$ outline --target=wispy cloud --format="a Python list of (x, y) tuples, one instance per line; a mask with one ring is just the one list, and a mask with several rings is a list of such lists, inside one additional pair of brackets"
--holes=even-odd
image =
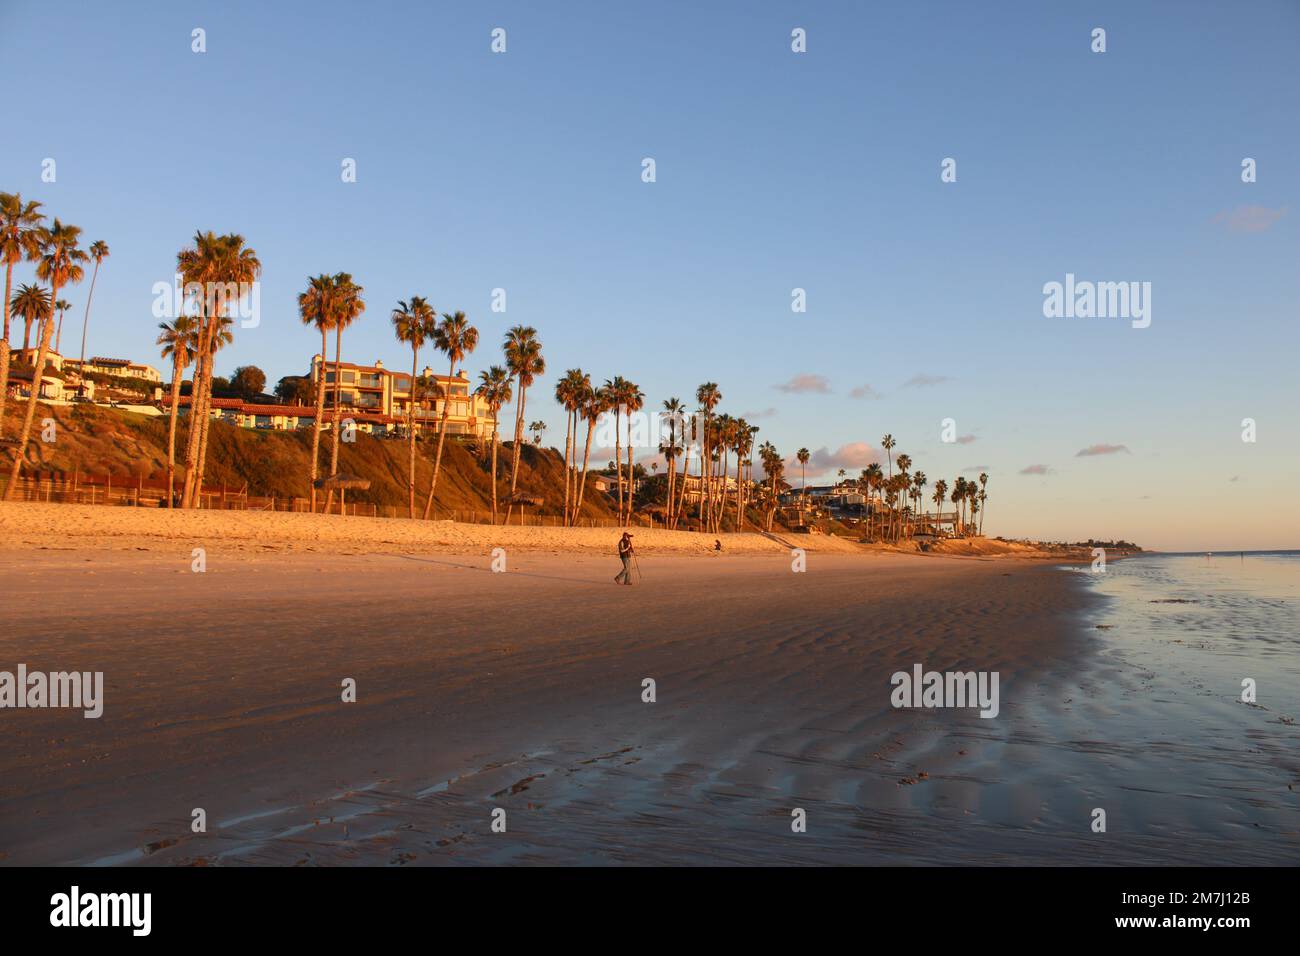
[(793, 377), (786, 383), (775, 385), (774, 388), (787, 393), (819, 393), (826, 394), (831, 392), (830, 384), (824, 376), (810, 373), (803, 373)]
[(869, 384), (863, 384), (852, 389), (849, 394), (851, 398), (858, 399), (878, 399), (882, 398), (882, 394)]
[(1077, 452), (1075, 457), (1088, 457), (1117, 454), (1119, 453), (1130, 454), (1130, 450), (1124, 444), (1109, 444), (1102, 443), (1089, 446)]
[(752, 421), (765, 418), (769, 418), (777, 415), (777, 409), (774, 407), (769, 407), (765, 409), (745, 411), (740, 417), (748, 421)]
[(960, 436), (956, 437), (956, 443), (963, 445), (970, 444), (977, 440), (976, 436), (972, 434)]
[(904, 383), (902, 387), (927, 387), (937, 385), (950, 380), (948, 376), (936, 375), (931, 375), (922, 373), (918, 373)]
[(1222, 211), (1214, 217), (1213, 222), (1223, 225), (1230, 233), (1257, 233), (1267, 231), (1287, 212), (1286, 205), (1276, 209), (1259, 205), (1240, 205), (1229, 211)]
[(1051, 473), (1051, 469), (1046, 464), (1032, 464), (1020, 470), (1019, 474), (1024, 475), (1046, 475)]

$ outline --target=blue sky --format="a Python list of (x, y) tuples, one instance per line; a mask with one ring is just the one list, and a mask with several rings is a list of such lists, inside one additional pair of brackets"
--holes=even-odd
[[(256, 363), (271, 379), (304, 372), (317, 340), (296, 318), (295, 297), (312, 273), (347, 270), (366, 288), (369, 312), (344, 339), (345, 358), (402, 366), (410, 356), (392, 337), (387, 314), (398, 299), (422, 293), (442, 311), (465, 310), (483, 336), (470, 373), (498, 360), (500, 335), (514, 323), (538, 327), (550, 370), (527, 414), (550, 421), (549, 443), (563, 442), (563, 415), (548, 395), (559, 372), (578, 365), (600, 380), (620, 374), (639, 382), (651, 404), (716, 380), (727, 411), (751, 417), (785, 454), (807, 445), (828, 468), (859, 468), (887, 431), (933, 480), (977, 467), (990, 472), (989, 533), (1051, 537), (1124, 536), (1164, 549), (1300, 546), (1298, 380), (1300, 117), (1300, 5), (1294, 2), (1045, 4), (675, 3), (135, 3), (68, 7), (3, 0), (0, 27), (7, 125), (0, 188), (21, 192), (113, 249), (96, 286), (90, 353), (153, 359), (152, 284), (170, 279), (176, 251), (199, 229), (242, 232), (264, 262), (261, 326), (239, 332), (218, 371)], [(1084, 280), (1152, 282), (1152, 324), (1044, 317), (1042, 287), (1070, 272)], [(951, 416), (968, 443), (941, 443), (940, 421)], [(65, 292), (79, 321), (88, 283)], [(508, 53), (489, 51), (492, 28), (507, 30)], [(790, 51), (792, 28), (807, 29), (808, 53)], [(1258, 182), (1241, 183), (1242, 157), (1258, 161)], [(1242, 418), (1258, 420), (1258, 442), (1240, 441)], [(939, 182), (944, 157), (957, 159), (957, 183)], [(340, 182), (342, 158), (357, 160), (358, 182)], [(1107, 29), (1107, 52), (1090, 52), (1092, 28)], [(791, 312), (792, 288), (807, 289), (808, 312)], [(507, 289), (508, 312), (489, 311), (495, 287)], [(642, 158), (656, 159), (657, 183), (641, 182)], [(1077, 457), (1092, 445), (1124, 445), (1124, 452)], [(43, 158), (57, 160), (57, 183), (41, 182)], [(826, 390), (780, 390), (819, 375)], [(191, 52), (193, 28), (206, 30), (207, 53)]]

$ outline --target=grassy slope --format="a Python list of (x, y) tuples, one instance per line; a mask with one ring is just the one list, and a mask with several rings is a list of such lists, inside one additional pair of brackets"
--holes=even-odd
[[(40, 406), (27, 459), (42, 470), (160, 476), (165, 473), (168, 419), (91, 406)], [(206, 487), (240, 489), (247, 482), (250, 496), (308, 496), (311, 432), (254, 431), (215, 422), (211, 425)], [(348, 492), (348, 500), (405, 507), (408, 446), (403, 441), (373, 438), (359, 431), (355, 442), (340, 446), (339, 469), (371, 480), (369, 491)], [(449, 508), (484, 511), (490, 510), (490, 461), (484, 461), (450, 438), (444, 448), (436, 505), (441, 512)], [(546, 499), (542, 514), (559, 514), (563, 507), (563, 454), (525, 444), (521, 458), (519, 490)], [(422, 508), (432, 475), (436, 442), (417, 443), (417, 508)], [(610, 517), (605, 496), (593, 489), (589, 479), (582, 512), (585, 517)], [(498, 455), (499, 494), (502, 508), (509, 489), (510, 447), (506, 445)], [(57, 441), (48, 444), (38, 441), (42, 419), (53, 416), (57, 424)], [(11, 399), (6, 408), (6, 436), (13, 437), (22, 423)], [(182, 459), (187, 426), (183, 418), (178, 425), (178, 457)], [(329, 435), (322, 433), (322, 462), (328, 462)]]

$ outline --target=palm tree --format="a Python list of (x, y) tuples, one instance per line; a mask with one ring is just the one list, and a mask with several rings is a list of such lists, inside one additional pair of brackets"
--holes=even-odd
[(39, 397), (53, 329), (53, 309), (58, 300), (59, 287), (79, 282), (85, 275), (80, 263), (86, 260), (86, 254), (78, 247), (80, 227), (64, 224), (56, 218), (50, 228), (41, 232), (39, 254), (36, 267), (37, 277), (49, 283), (50, 292), (41, 320), (40, 342), (37, 359), (33, 367), (32, 386), (8, 485), (5, 491), (6, 500), (12, 495), (21, 470)]
[(888, 477), (892, 477), (892, 469), (893, 465), (892, 458), (892, 451), (896, 443), (891, 434), (885, 434), (881, 440), (881, 446), (887, 451), (889, 472)]
[(507, 509), (507, 524), (513, 509), (513, 497), (517, 489), (518, 472), (523, 438), (523, 427), (526, 403), (526, 392), (537, 377), (545, 373), (545, 363), (536, 331), (533, 327), (517, 326), (507, 331), (503, 347), (507, 366), (518, 385), (516, 419), (512, 452), (511, 499)]
[(574, 469), (572, 460), (576, 453), (574, 445), (577, 427), (577, 418), (580, 402), (585, 388), (590, 386), (590, 378), (580, 369), (576, 368), (568, 370), (563, 378), (556, 385), (555, 396), (566, 412), (564, 521), (567, 527), (571, 517), (571, 507), (576, 489)]
[(44, 290), (36, 289), (40, 294), (36, 308), (40, 309), (39, 320), (39, 345), (37, 359), (33, 367), (32, 385), (8, 481), (3, 494), (3, 500), (8, 500), (12, 497), (19, 478), (40, 395), (41, 385), (54, 324), (51, 303), (52, 297), (46, 297)]
[(879, 498), (880, 491), (884, 477), (883, 471), (879, 466), (878, 462), (872, 462), (863, 472), (867, 485), (868, 493), (872, 502), (871, 512), (868, 527), (868, 537), (874, 536), (871, 527), (873, 523), (878, 525), (879, 521), (874, 504)]
[(957, 513), (955, 517), (960, 533), (964, 536), (964, 503), (966, 495), (966, 479), (959, 476), (956, 480), (951, 495), (951, 500), (955, 507)]
[(476, 348), (478, 340), (478, 330), (470, 325), (464, 312), (458, 311), (453, 314), (444, 313), (442, 321), (435, 329), (434, 342), (437, 348), (449, 357), (450, 367), (447, 393), (443, 399), (443, 407), (432, 481), (422, 517), (428, 519), (438, 481), (452, 396), (452, 381), (455, 377), (457, 364)]
[(392, 310), (391, 319), (397, 339), (412, 346), (413, 358), (407, 420), (408, 460), (408, 518), (414, 518), (416, 477), (415, 419), (418, 360), (419, 350), (433, 335), (436, 330), (436, 313), (424, 297), (414, 296), (408, 301), (399, 301), (398, 306)]
[[(682, 463), (680, 475), (677, 481), (677, 502), (672, 508), (672, 528), (676, 528), (684, 511), (688, 484), (687, 479), (692, 455), (696, 453), (693, 449), (697, 448), (702, 438), (699, 432), (700, 424), (698, 418), (693, 417), (689, 419), (682, 419), (681, 443), (682, 447)], [(687, 424), (688, 420), (690, 425), (690, 435), (687, 434)], [(684, 407), (678, 404), (684, 412)]]
[(988, 479), (987, 473), (981, 473), (978, 480), (980, 485), (979, 500), (981, 507), (981, 515), (978, 530), (978, 534), (982, 535), (983, 514), (985, 510), (984, 505), (986, 498), (986, 487)]
[(908, 475), (901, 473), (888, 480), (891, 497), (891, 504), (896, 504), (897, 508), (894, 514), (894, 521), (893, 536), (895, 541), (899, 540), (903, 531), (906, 514), (906, 495), (910, 487), (910, 479)]
[[(248, 288), (261, 275), (261, 264), (254, 250), (245, 246), (245, 239), (237, 234), (227, 234), (222, 237), (222, 253), (219, 262), (218, 279), (226, 299), (222, 303), (218, 298), (219, 310), (210, 320), (208, 351), (210, 360), (206, 363), (204, 393), (204, 414), (194, 486), (194, 501), (200, 501), (205, 473), (211, 421), (212, 385), (216, 352), (233, 341), (234, 319), (228, 314), (231, 306), (237, 306)], [(227, 290), (235, 290), (235, 297), (229, 297)]]
[(55, 346), (54, 350), (57, 354), (62, 355), (61, 348), (61, 329), (66, 311), (71, 308), (71, 304), (63, 299), (59, 299), (55, 304), (55, 310), (58, 315), (58, 321), (55, 336)]
[(261, 264), (254, 250), (246, 246), (244, 238), (236, 233), (219, 236), (210, 231), (195, 234), (193, 248), (182, 249), (177, 255), (177, 267), (186, 290), (196, 285), (201, 292), (198, 323), (197, 353), (191, 398), (190, 425), (186, 451), (186, 473), (182, 505), (188, 508), (200, 503), (211, 419), (210, 411), (214, 356), (222, 343), (218, 339), (230, 340), (232, 323), (225, 314), (231, 304), (228, 293), (231, 288), (236, 290), (236, 303), (250, 283), (260, 276)]
[(735, 449), (737, 457), (736, 522), (736, 532), (744, 531), (744, 491), (746, 458), (752, 454), (753, 434), (751, 428), (745, 419), (739, 417), (735, 422)]
[(177, 254), (177, 270), (180, 275), (184, 292), (177, 314), (182, 312), (191, 287), (199, 290), (196, 300), (198, 328), (196, 346), (195, 371), (192, 380), (190, 409), (185, 454), (185, 482), (182, 495), (182, 507), (190, 507), (193, 499), (203, 422), (207, 414), (204, 398), (205, 372), (212, 355), (209, 345), (210, 327), (210, 313), (215, 305), (214, 298), (203, 293), (218, 274), (220, 260), (223, 253), (221, 240), (211, 231), (204, 233), (196, 231), (193, 247), (180, 250)]
[[(4, 432), (4, 414), (7, 395), (10, 361), (10, 338), (12, 279), (13, 268), (19, 261), (35, 261), (40, 251), (44, 217), (40, 212), (41, 203), (32, 201), (24, 204), (20, 195), (0, 192), (0, 261), (4, 261), (6, 272), (3, 306), (3, 336), (0, 340), (0, 438)], [(29, 321), (24, 332), (31, 328)]]
[(720, 479), (713, 496), (714, 500), (711, 504), (712, 515), (711, 532), (716, 533), (720, 530), (726, 499), (726, 490), (725, 486), (729, 468), (729, 455), (735, 435), (735, 421), (729, 414), (721, 413), (715, 420), (715, 457), (718, 467), (717, 471)]
[(712, 424), (713, 412), (723, 397), (716, 383), (707, 382), (697, 387), (696, 398), (701, 410), (704, 414), (703, 443), (701, 462), (702, 495), (701, 500), (701, 519), (707, 528), (709, 524), (707, 507), (711, 507), (712, 485)]
[[(95, 263), (95, 267), (92, 274), (92, 283), (88, 295), (83, 321), (83, 333), (81, 342), (80, 363), (80, 368), (84, 368), (86, 339), (89, 313), (99, 266), (104, 259), (108, 258), (110, 254), (108, 245), (103, 240), (98, 240), (90, 244), (89, 252)], [(84, 385), (79, 387), (79, 394), (83, 393)], [(180, 309), (178, 304), (177, 313), (179, 318)]]
[(948, 488), (947, 481), (940, 479), (936, 482), (932, 500), (936, 503), (936, 522), (941, 515), (943, 506)]
[(921, 509), (921, 513), (922, 523), (926, 518), (923, 505), (924, 501), (924, 487), (929, 483), (926, 474), (922, 471), (917, 471), (913, 477), (913, 499), (917, 507)]
[(80, 264), (88, 260), (87, 254), (79, 248), (81, 227), (65, 225), (55, 217), (52, 227), (41, 236), (41, 249), (36, 268), (37, 277), (50, 285), (50, 299), (57, 311), (61, 302), (66, 310), (69, 306), (58, 298), (59, 289), (65, 285), (79, 283), (84, 277), (84, 267)]
[(51, 310), (49, 292), (37, 285), (22, 284), (7, 305), (6, 311), (23, 318), (25, 325), (29, 327), (44, 320)]
[(488, 406), (492, 414), (493, 423), (491, 441), (492, 525), (496, 525), (498, 508), (497, 503), (497, 469), (499, 438), (498, 428), (500, 408), (512, 399), (512, 377), (505, 367), (493, 365), (488, 370), (480, 372), (480, 384), (475, 391)]
[(585, 491), (585, 483), (589, 467), (589, 460), (594, 428), (601, 414), (609, 410), (609, 395), (605, 388), (596, 389), (588, 383), (579, 398), (580, 414), (587, 422), (587, 431), (582, 469), (578, 481), (577, 496), (573, 511), (575, 521), (580, 513)]
[(624, 409), (628, 419), (627, 467), (628, 475), (628, 490), (626, 512), (623, 520), (625, 526), (630, 523), (634, 504), (635, 477), (634, 472), (631, 415), (644, 407), (644, 394), (635, 383), (628, 381), (624, 385), (623, 400)]
[(541, 437), (547, 427), (546, 423), (541, 420), (536, 420), (529, 424), (529, 430), (534, 434), (533, 442), (536, 447), (540, 447)]
[(622, 522), (623, 507), (622, 452), (621, 441), (622, 431), (621, 420), (628, 383), (622, 376), (615, 376), (612, 380), (607, 379), (602, 388), (609, 404), (607, 411), (613, 411), (615, 416), (615, 437), (616, 441), (614, 465), (616, 473), (618, 521)]
[[(910, 456), (901, 454), (896, 457), (895, 462), (900, 470), (900, 476), (903, 480), (898, 484), (898, 490), (900, 497), (900, 502), (906, 502), (911, 482), (908, 473), (912, 463)], [(902, 512), (906, 507), (905, 503), (900, 511), (896, 528), (896, 537), (901, 536), (905, 526), (910, 529), (910, 522), (905, 524), (905, 516)]]
[[(349, 273), (339, 273), (334, 276), (335, 294), (333, 298), (333, 316), (331, 324), (335, 333), (336, 343), (334, 385), (334, 410), (331, 432), (331, 457), (330, 476), (336, 475), (338, 471), (341, 417), (341, 338), (343, 331), (365, 312), (366, 307), (363, 298), (364, 289), (355, 283)], [(326, 495), (325, 512), (329, 514), (332, 504), (333, 488)]]
[(171, 323), (165, 322), (159, 324), (160, 333), (155, 343), (161, 346), (161, 357), (172, 359), (171, 406), (170, 404), (167, 473), (167, 508), (174, 508), (175, 443), (181, 382), (184, 371), (195, 359), (197, 324), (193, 318), (180, 314)]
[(662, 402), (662, 406), (667, 415), (669, 430), (668, 440), (660, 445), (660, 450), (664, 457), (667, 470), (666, 481), (666, 497), (667, 509), (665, 513), (665, 527), (671, 527), (671, 519), (673, 508), (676, 471), (674, 462), (682, 447), (679, 427), (684, 427), (682, 416), (683, 406), (679, 398), (673, 397)]
[(766, 442), (761, 446), (760, 453), (763, 466), (769, 478), (770, 484), (767, 522), (767, 531), (771, 531), (778, 502), (778, 483), (784, 471), (784, 463), (780, 455), (770, 442)]
[(801, 496), (804, 507), (806, 507), (806, 465), (810, 458), (810, 451), (805, 447), (799, 449), (796, 454), (796, 458), (801, 467)]
[(574, 369), (571, 403), (571, 413), (573, 425), (573, 445), (569, 469), (572, 473), (572, 481), (571, 504), (567, 521), (572, 524), (577, 514), (578, 471), (577, 464), (577, 436), (585, 405), (593, 391), (590, 375), (580, 369)]
[(311, 511), (315, 513), (317, 492), (315, 483), (319, 475), (319, 454), (321, 430), (324, 412), (324, 400), (326, 380), (325, 365), (327, 354), (327, 337), (332, 325), (334, 314), (332, 303), (335, 296), (334, 278), (330, 275), (322, 274), (308, 279), (308, 289), (297, 297), (300, 317), (304, 325), (313, 325), (320, 331), (322, 346), (317, 367), (316, 398), (316, 409), (314, 418), (310, 480)]

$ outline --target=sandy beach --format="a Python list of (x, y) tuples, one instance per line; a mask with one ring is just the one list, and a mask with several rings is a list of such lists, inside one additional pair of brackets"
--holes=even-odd
[[(18, 547), (8, 525), (0, 558), (0, 586), (21, 617), (0, 636), (0, 667), (105, 672), (104, 714), (93, 721), (72, 710), (8, 710), (0, 764), (0, 864), (185, 864), (799, 863), (1088, 863), (1276, 861), (1290, 848), (1245, 836), (1224, 840), (1195, 817), (1215, 808), (1183, 805), (1150, 831), (1124, 826), (1125, 807), (1144, 798), (1120, 783), (1097, 793), (1097, 769), (1123, 758), (1133, 744), (1121, 713), (1137, 679), (1097, 656), (1097, 638), (1083, 620), (1099, 603), (1071, 575), (1043, 562), (810, 552), (805, 573), (792, 573), (788, 552), (697, 556), (642, 541), (638, 586), (613, 586), (617, 562), (607, 556), (511, 551), (507, 573), (494, 573), (480, 548), (412, 554), (398, 546), (258, 553), (253, 537), (213, 543), (204, 574), (191, 572), (191, 538), (142, 538), (125, 533)], [(892, 708), (890, 675), (919, 663), (927, 668), (999, 671), (1001, 714), (982, 720), (974, 710)], [(1101, 838), (1089, 831), (1089, 809), (1108, 806), (1121, 833)], [(807, 811), (807, 833), (791, 833), (793, 808)], [(506, 810), (507, 833), (492, 833), (491, 813)], [(207, 833), (190, 831), (195, 807), (207, 814)], [(656, 702), (642, 702), (644, 678), (655, 680)], [(356, 681), (356, 702), (340, 700), (346, 678)]]
[[(615, 528), (564, 528), (540, 526), (489, 526), (453, 522), (256, 511), (216, 511), (0, 502), (0, 549), (41, 547), (57, 542), (83, 541), (98, 546), (153, 548), (167, 542), (186, 547), (209, 547), (243, 551), (271, 550), (340, 553), (386, 550), (405, 553), (490, 551), (497, 546), (511, 551), (613, 554), (620, 531)], [(768, 537), (757, 533), (708, 535), (659, 529), (633, 528), (639, 547), (659, 553), (712, 554), (715, 540), (722, 541), (724, 553), (753, 554), (789, 553), (779, 536)], [(825, 535), (785, 536), (786, 540), (811, 552), (860, 553), (856, 543)]]
[[(519, 552), (611, 555), (620, 532), (615, 527), (583, 528), (507, 525), (494, 526), (453, 522), (293, 513), (226, 510), (188, 510), (60, 504), (0, 502), (0, 549), (26, 550), (77, 545), (99, 548), (138, 549), (212, 547), (234, 552), (285, 551), (345, 554), (380, 550), (414, 554), (432, 551), (489, 553), (497, 547)], [(660, 554), (716, 555), (714, 541), (722, 543), (722, 554), (788, 554), (793, 547), (820, 554), (878, 554), (915, 553), (912, 544), (867, 546), (845, 538), (821, 534), (747, 532), (710, 534), (634, 527), (638, 550)], [(1087, 560), (1086, 550), (1072, 555), (1047, 553), (1029, 544), (975, 538), (937, 544), (938, 553), (967, 556)]]

